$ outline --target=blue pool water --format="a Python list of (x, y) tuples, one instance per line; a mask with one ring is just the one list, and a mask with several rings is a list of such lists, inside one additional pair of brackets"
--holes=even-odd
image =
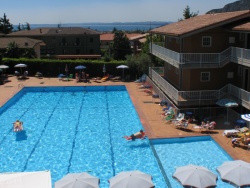
[[(157, 188), (165, 188), (166, 184), (157, 163), (147, 139), (128, 142), (121, 137), (136, 132), (142, 128), (140, 121), (128, 94), (124, 86), (91, 86), (89, 87), (25, 87), (0, 109), (0, 149), (1, 153), (0, 158), (0, 172), (16, 172), (31, 171), (50, 170), (52, 175), (52, 183), (60, 179), (68, 173), (84, 172), (87, 171), (92, 175), (100, 178), (100, 187), (105, 188), (109, 186), (108, 179), (122, 171), (138, 170), (152, 175), (153, 181)], [(12, 123), (18, 119), (23, 121), (25, 131), (18, 133), (12, 132)]]
[(172, 174), (173, 175), (177, 167), (184, 166), (190, 164), (192, 164), (206, 167), (207, 168), (218, 176), (217, 187), (220, 188), (230, 188), (235, 187), (226, 183), (222, 182), (216, 169), (219, 165), (220, 166), (223, 162), (233, 160), (210, 136), (203, 136), (201, 137), (174, 138), (166, 139), (161, 139), (151, 140), (151, 144), (153, 145), (156, 152), (158, 160), (161, 161), (162, 168), (163, 168), (169, 181), (171, 187), (174, 188), (182, 187), (176, 180), (172, 178)]

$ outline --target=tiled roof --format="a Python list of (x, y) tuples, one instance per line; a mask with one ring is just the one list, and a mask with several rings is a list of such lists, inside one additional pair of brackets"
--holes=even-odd
[(38, 28), (30, 30), (25, 30), (14, 32), (8, 35), (15, 36), (21, 36), (44, 35), (79, 35), (86, 34), (91, 35), (96, 34), (100, 34), (99, 32), (89, 29), (78, 27), (64, 27), (60, 28)]
[(178, 36), (187, 35), (192, 33), (195, 32), (201, 31), (215, 27), (217, 27), (221, 25), (231, 23), (238, 20), (243, 18), (250, 17), (250, 11), (248, 10), (243, 10), (245, 11), (228, 12), (222, 13), (208, 14), (200, 15), (181, 21), (170, 24), (157, 28), (153, 29), (148, 32), (152, 33), (156, 33), (169, 35)]
[(146, 38), (147, 34), (140, 34), (135, 36), (134, 36), (129, 39), (131, 40), (138, 40)]
[(100, 37), (100, 41), (112, 41), (114, 38), (114, 34), (112, 33), (103, 33), (105, 34), (101, 34)]
[(245, 31), (250, 31), (250, 22), (242, 24), (236, 26), (232, 28), (232, 30)]
[(9, 43), (14, 42), (18, 45), (19, 48), (32, 48), (38, 43), (43, 44), (43, 41), (29, 38), (25, 37), (0, 37), (0, 48), (5, 48), (7, 47)]
[[(113, 41), (114, 37), (114, 33), (104, 33), (100, 35), (100, 41)], [(142, 35), (138, 33), (127, 33), (126, 35), (129, 40), (133, 40), (134, 37), (137, 37)]]

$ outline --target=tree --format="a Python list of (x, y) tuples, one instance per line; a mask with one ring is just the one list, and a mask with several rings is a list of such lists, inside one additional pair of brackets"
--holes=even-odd
[(191, 12), (190, 11), (190, 7), (187, 5), (185, 9), (183, 11), (183, 19), (179, 19), (179, 21), (182, 21), (184, 19), (185, 20), (186, 19), (190, 19), (188, 18), (194, 17), (198, 15), (199, 11), (195, 12), (197, 13)]
[(6, 57), (13, 58), (19, 58), (19, 49), (18, 45), (14, 42), (10, 42), (7, 46), (4, 56)]
[(20, 22), (17, 28), (18, 32), (19, 31), (23, 30), (21, 29), (21, 25)]
[(161, 35), (157, 35), (151, 34), (153, 35), (148, 35), (147, 34), (145, 43), (142, 44), (142, 53), (147, 53), (148, 55), (149, 51), (149, 46), (151, 42), (151, 38), (152, 40), (152, 42), (155, 43), (162, 43), (163, 45), (164, 41), (164, 37)]
[(126, 59), (126, 55), (130, 55), (132, 52), (129, 40), (123, 31), (116, 31), (114, 36), (113, 45), (113, 56), (115, 60), (124, 60)]
[(31, 58), (36, 58), (36, 54), (33, 48), (26, 48), (22, 50), (21, 51), (21, 55), (22, 57)]
[(117, 29), (115, 26), (112, 31), (112, 33), (114, 33), (118, 30)]
[(138, 77), (145, 73), (147, 74), (148, 72), (149, 67), (152, 66), (152, 62), (150, 56), (146, 54), (142, 53), (141, 53), (137, 55), (132, 55), (126, 56), (126, 65), (128, 65), (130, 69), (130, 72), (133, 72), (134, 75), (138, 75), (135, 77)]
[(27, 22), (26, 23), (26, 30), (31, 30), (30, 24)]
[(8, 34), (12, 32), (13, 26), (9, 21), (9, 19), (7, 19), (7, 17), (5, 13), (4, 12), (4, 17), (2, 18), (0, 18), (0, 32), (5, 33), (3, 34)]

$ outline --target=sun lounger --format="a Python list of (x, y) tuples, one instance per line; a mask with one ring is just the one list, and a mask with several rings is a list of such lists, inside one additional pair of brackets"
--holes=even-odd
[(139, 83), (147, 81), (146, 80), (146, 74), (143, 75), (137, 80), (133, 82)]
[(109, 75), (106, 75), (108, 76), (103, 76), (105, 77), (101, 78), (101, 81), (105, 82), (106, 81), (109, 79)]
[(249, 131), (250, 130), (246, 127), (243, 127), (239, 129), (226, 130), (223, 132), (223, 136), (230, 137), (235, 136), (239, 136), (241, 135), (237, 133), (244, 133)]
[(152, 95), (153, 94), (153, 90), (151, 89), (146, 89), (144, 90), (143, 91), (143, 95)]
[(192, 128), (195, 130), (197, 130), (201, 132), (202, 130), (202, 126), (196, 125), (195, 124)]
[(173, 123), (175, 124), (183, 120), (185, 116), (185, 114), (183, 113), (179, 113), (176, 119), (172, 120), (172, 124)]
[(112, 78), (109, 79), (112, 81), (120, 81), (121, 79), (121, 77), (120, 76), (116, 76)]
[(174, 123), (175, 127), (175, 128), (180, 129), (187, 129), (189, 125), (192, 121), (192, 118), (186, 119), (183, 118), (182, 120), (178, 121), (177, 121)]
[(216, 124), (217, 123), (213, 121), (205, 125), (197, 125), (193, 126), (193, 130), (199, 130), (201, 133), (202, 131), (207, 132), (213, 130), (214, 130)]
[(43, 74), (39, 72), (38, 71), (35, 75), (35, 77), (40, 78), (44, 77), (43, 76)]
[(143, 84), (145, 85), (141, 85), (140, 84), (139, 89), (148, 89), (152, 87), (152, 86), (148, 84)]
[(238, 133), (241, 131), (234, 129), (230, 130), (226, 130), (223, 132), (223, 136), (229, 137), (234, 136), (235, 136), (237, 132)]
[(175, 110), (171, 109), (168, 114), (167, 112), (165, 117), (164, 115), (166, 122), (172, 121), (174, 119), (175, 115), (174, 111)]
[(250, 134), (250, 131), (249, 131), (242, 133), (243, 132), (235, 133), (237, 134), (233, 137), (241, 137), (245, 135), (243, 134)]

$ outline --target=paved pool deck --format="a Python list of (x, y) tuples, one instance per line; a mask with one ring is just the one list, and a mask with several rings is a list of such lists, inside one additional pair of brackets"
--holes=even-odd
[(226, 150), (228, 154), (236, 160), (240, 159), (250, 163), (250, 151), (245, 148), (241, 148), (237, 147), (233, 148), (231, 145), (231, 139), (224, 136), (222, 134), (225, 129), (233, 128), (233, 125), (229, 126), (224, 124), (226, 117), (222, 117), (215, 120), (217, 124), (216, 129), (209, 133), (201, 133), (193, 129), (191, 124), (187, 130), (176, 129), (173, 124), (162, 119), (161, 115), (162, 111), (162, 107), (158, 104), (160, 100), (153, 99), (151, 95), (146, 94), (143, 90), (139, 89), (139, 84), (133, 82), (111, 81), (104, 81), (106, 82), (90, 80), (90, 83), (79, 82), (78, 84), (74, 79), (67, 81), (63, 81), (56, 78), (42, 78), (30, 77), (24, 80), (19, 80), (14, 76), (9, 76), (10, 81), (0, 86), (0, 107), (2, 106), (19, 91), (26, 86), (68, 86), (83, 86), (106, 85), (125, 85), (128, 91), (132, 101), (136, 109), (142, 123), (147, 134), (150, 139), (163, 138), (180, 137), (193, 136), (208, 135), (212, 136), (219, 145)]

